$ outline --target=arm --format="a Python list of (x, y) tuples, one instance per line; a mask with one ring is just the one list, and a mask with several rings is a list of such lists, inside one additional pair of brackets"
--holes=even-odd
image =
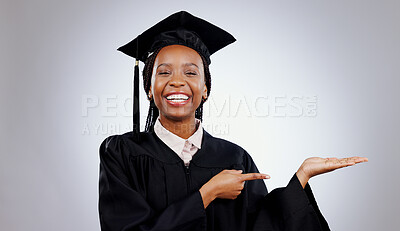
[(263, 228), (267, 226), (273, 230), (296, 231), (300, 230), (315, 231), (329, 231), (330, 229), (327, 222), (320, 211), (312, 193), (311, 188), (308, 184), (303, 188), (295, 173), (286, 187), (275, 189), (271, 192), (260, 202), (262, 205), (257, 217), (253, 230), (264, 230)]
[[(308, 181), (312, 177), (324, 173), (332, 171), (339, 168), (355, 165), (355, 164), (368, 161), (368, 158), (356, 157), (340, 159), (334, 158), (326, 158), (328, 159), (314, 157), (306, 159), (296, 173), (292, 178), (286, 187), (275, 189), (264, 198), (261, 202), (262, 206), (256, 215), (253, 230), (265, 230), (266, 227), (270, 227), (271, 230), (276, 230), (295, 231), (299, 230), (316, 231), (326, 231), (330, 230), (328, 224), (320, 211)], [(255, 163), (249, 163), (252, 165)]]
[(200, 192), (195, 192), (181, 200), (168, 206), (162, 212), (156, 212), (147, 202), (143, 196), (131, 185), (132, 180), (126, 172), (125, 163), (127, 163), (123, 154), (121, 141), (116, 137), (109, 137), (101, 144), (100, 151), (100, 167), (99, 190), (99, 211), (101, 227), (102, 231), (109, 230), (200, 230), (205, 230), (205, 218), (206, 216)]
[[(249, 219), (248, 230), (260, 231), (263, 230), (277, 230), (294, 231), (303, 230), (312, 231), (316, 230), (320, 231), (323, 230), (325, 231), (330, 230), (326, 221), (322, 215), (314, 198), (311, 188), (307, 183), (304, 189), (296, 175), (296, 173), (291, 179), (286, 187), (282, 188), (278, 188), (267, 194), (265, 185), (263, 181), (251, 181), (247, 182), (247, 191), (249, 204), (248, 215)], [(249, 155), (247, 161), (247, 171), (258, 172), (257, 167)]]

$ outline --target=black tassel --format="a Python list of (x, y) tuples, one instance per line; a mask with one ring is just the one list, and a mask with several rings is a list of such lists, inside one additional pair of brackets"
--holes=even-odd
[(135, 64), (134, 71), (134, 81), (133, 86), (134, 84), (133, 91), (133, 137), (135, 141), (139, 142), (140, 140), (140, 126), (139, 99), (139, 62), (137, 59)]

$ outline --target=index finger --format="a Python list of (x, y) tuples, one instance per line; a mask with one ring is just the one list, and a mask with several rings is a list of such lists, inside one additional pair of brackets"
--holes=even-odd
[(269, 175), (260, 173), (248, 173), (246, 174), (241, 174), (241, 181), (255, 180), (258, 179), (269, 179), (270, 177)]

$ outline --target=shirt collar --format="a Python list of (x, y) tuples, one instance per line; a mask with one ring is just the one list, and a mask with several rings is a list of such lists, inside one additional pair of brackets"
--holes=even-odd
[(200, 120), (196, 118), (195, 120), (196, 120), (197, 129), (194, 134), (187, 139), (184, 139), (174, 134), (168, 130), (164, 127), (163, 126), (159, 120), (159, 116), (154, 125), (154, 131), (159, 138), (169, 147), (176, 153), (178, 154), (182, 153), (186, 140), (187, 141), (191, 144), (193, 144), (196, 148), (201, 149), (202, 140), (203, 134), (203, 130), (202, 125)]

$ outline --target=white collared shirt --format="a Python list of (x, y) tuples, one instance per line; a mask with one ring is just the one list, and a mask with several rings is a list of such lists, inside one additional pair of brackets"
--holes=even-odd
[(201, 121), (196, 118), (197, 129), (194, 134), (187, 139), (184, 139), (174, 134), (163, 127), (158, 117), (155, 123), (154, 127), (154, 131), (159, 138), (171, 149), (184, 161), (185, 166), (188, 166), (190, 161), (191, 161), (193, 156), (201, 147), (203, 132)]

